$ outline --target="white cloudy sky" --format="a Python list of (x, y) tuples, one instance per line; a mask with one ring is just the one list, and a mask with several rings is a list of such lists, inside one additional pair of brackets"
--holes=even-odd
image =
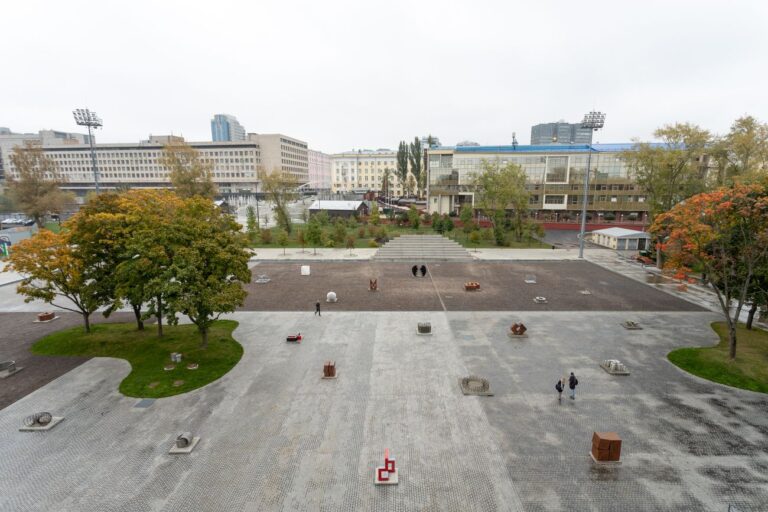
[(591, 108), (607, 112), (606, 127), (597, 139), (606, 143), (650, 138), (655, 127), (677, 121), (693, 122), (719, 133), (725, 132), (736, 117), (748, 113), (768, 122), (768, 1), (658, 0), (635, 2), (617, 0), (439, 1), (271, 1), (24, 0), (3, 3), (0, 13), (0, 124), (18, 132), (51, 128), (76, 131), (70, 110), (89, 106), (104, 119), (104, 129), (97, 134), (100, 142), (133, 142), (153, 134), (182, 134), (189, 140), (210, 140), (210, 119), (213, 113), (235, 114), (249, 132), (280, 132), (306, 140), (314, 148), (329, 152), (365, 147), (396, 147), (399, 140), (432, 133), (445, 145), (468, 139), (485, 144), (508, 144), (514, 131), (520, 143), (528, 144), (531, 124), (560, 120), (578, 121)]

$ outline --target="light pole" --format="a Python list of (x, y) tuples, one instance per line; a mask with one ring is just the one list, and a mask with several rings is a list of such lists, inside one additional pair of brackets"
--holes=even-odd
[[(584, 180), (583, 201), (582, 207), (579, 248), (579, 258), (583, 258), (585, 238), (586, 219), (589, 187), (589, 177), (591, 165), (591, 159), (592, 147), (591, 142), (587, 144), (588, 150), (588, 158), (587, 167)], [(604, 126), (605, 114), (601, 112), (592, 111), (584, 116), (581, 125), (582, 128), (589, 128), (595, 132)]]
[(92, 130), (102, 126), (102, 120), (97, 116), (95, 112), (92, 112), (87, 109), (75, 109), (73, 113), (76, 123), (81, 126), (87, 126), (88, 130), (93, 172), (95, 184), (95, 190), (98, 195), (100, 191), (99, 180), (99, 174), (94, 145)]

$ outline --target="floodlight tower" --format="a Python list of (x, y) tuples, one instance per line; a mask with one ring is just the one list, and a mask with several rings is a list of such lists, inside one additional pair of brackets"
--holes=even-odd
[[(593, 150), (591, 142), (587, 144), (588, 150), (588, 158), (587, 167), (584, 180), (583, 199), (582, 205), (579, 250), (579, 258), (583, 258), (584, 245), (585, 241), (585, 233), (589, 186), (589, 177), (591, 166), (591, 154)], [(589, 128), (596, 132), (604, 126), (605, 114), (597, 111), (592, 111), (584, 116), (581, 125), (582, 128)]]
[(81, 126), (87, 126), (88, 130), (93, 172), (95, 184), (95, 190), (98, 195), (100, 191), (99, 180), (99, 174), (94, 145), (92, 130), (98, 127), (103, 127), (102, 120), (97, 116), (95, 112), (92, 112), (87, 109), (75, 109), (73, 113), (76, 123)]

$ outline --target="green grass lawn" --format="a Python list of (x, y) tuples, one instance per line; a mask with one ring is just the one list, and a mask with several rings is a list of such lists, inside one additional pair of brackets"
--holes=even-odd
[(693, 374), (708, 380), (735, 387), (764, 393), (768, 393), (768, 332), (758, 329), (748, 330), (740, 325), (737, 329), (737, 341), (736, 360), (730, 361), (728, 354), (728, 331), (726, 322), (716, 322), (711, 324), (713, 328), (721, 338), (717, 346), (709, 348), (685, 348), (674, 350), (668, 354), (669, 360), (679, 367)]
[[(164, 326), (164, 337), (158, 338), (155, 325), (149, 324), (144, 331), (138, 331), (135, 324), (92, 324), (92, 333), (86, 334), (81, 326), (60, 331), (44, 337), (33, 345), (31, 351), (39, 355), (53, 355), (103, 357), (113, 357), (127, 360), (132, 365), (132, 371), (120, 384), (120, 392), (128, 396), (137, 397), (158, 398), (176, 395), (196, 389), (216, 380), (231, 370), (242, 357), (243, 347), (230, 335), (239, 323), (229, 320), (219, 320), (213, 324), (209, 332), (208, 349), (200, 349), (201, 338), (195, 325)], [(182, 362), (175, 365), (175, 370), (165, 371), (163, 366), (171, 364), (170, 352), (180, 352), (183, 356)], [(200, 367), (195, 370), (186, 369), (188, 363), (197, 363)]]
[[(480, 248), (534, 248), (551, 249), (551, 245), (535, 240), (518, 242), (511, 240), (509, 246), (497, 246), (493, 239), (481, 239), (477, 244), (473, 244), (469, 239), (467, 234), (455, 229), (451, 232), (442, 234), (469, 249)], [(418, 229), (414, 229), (408, 226), (387, 225), (382, 225), (390, 238), (406, 234), (438, 234), (429, 226), (420, 225)], [(370, 242), (373, 238), (370, 232), (371, 226), (359, 226), (355, 228), (347, 228), (347, 235), (355, 236), (355, 248), (371, 248)], [(250, 245), (255, 248), (283, 248), (277, 242), (278, 228), (272, 228), (272, 242), (264, 245), (259, 239)], [(302, 229), (302, 225), (294, 225), (294, 231), (290, 234), (286, 248), (291, 249), (302, 247), (296, 240), (296, 229)], [(324, 228), (329, 238), (333, 232), (333, 225)], [(346, 248), (346, 242), (334, 244), (336, 248)], [(303, 247), (307, 250), (312, 250), (311, 244), (307, 244)], [(364, 231), (364, 236), (360, 237), (359, 232), (361, 227)], [(318, 249), (323, 248), (321, 244)]]
[(61, 229), (60, 223), (56, 222), (46, 222), (44, 225), (45, 228), (55, 233), (59, 233)]

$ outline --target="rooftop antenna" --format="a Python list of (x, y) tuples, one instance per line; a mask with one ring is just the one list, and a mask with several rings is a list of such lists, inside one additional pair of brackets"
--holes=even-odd
[(512, 142), (513, 150), (516, 150), (516, 148), (518, 144), (518, 142), (516, 138), (516, 134), (514, 131), (512, 134)]

